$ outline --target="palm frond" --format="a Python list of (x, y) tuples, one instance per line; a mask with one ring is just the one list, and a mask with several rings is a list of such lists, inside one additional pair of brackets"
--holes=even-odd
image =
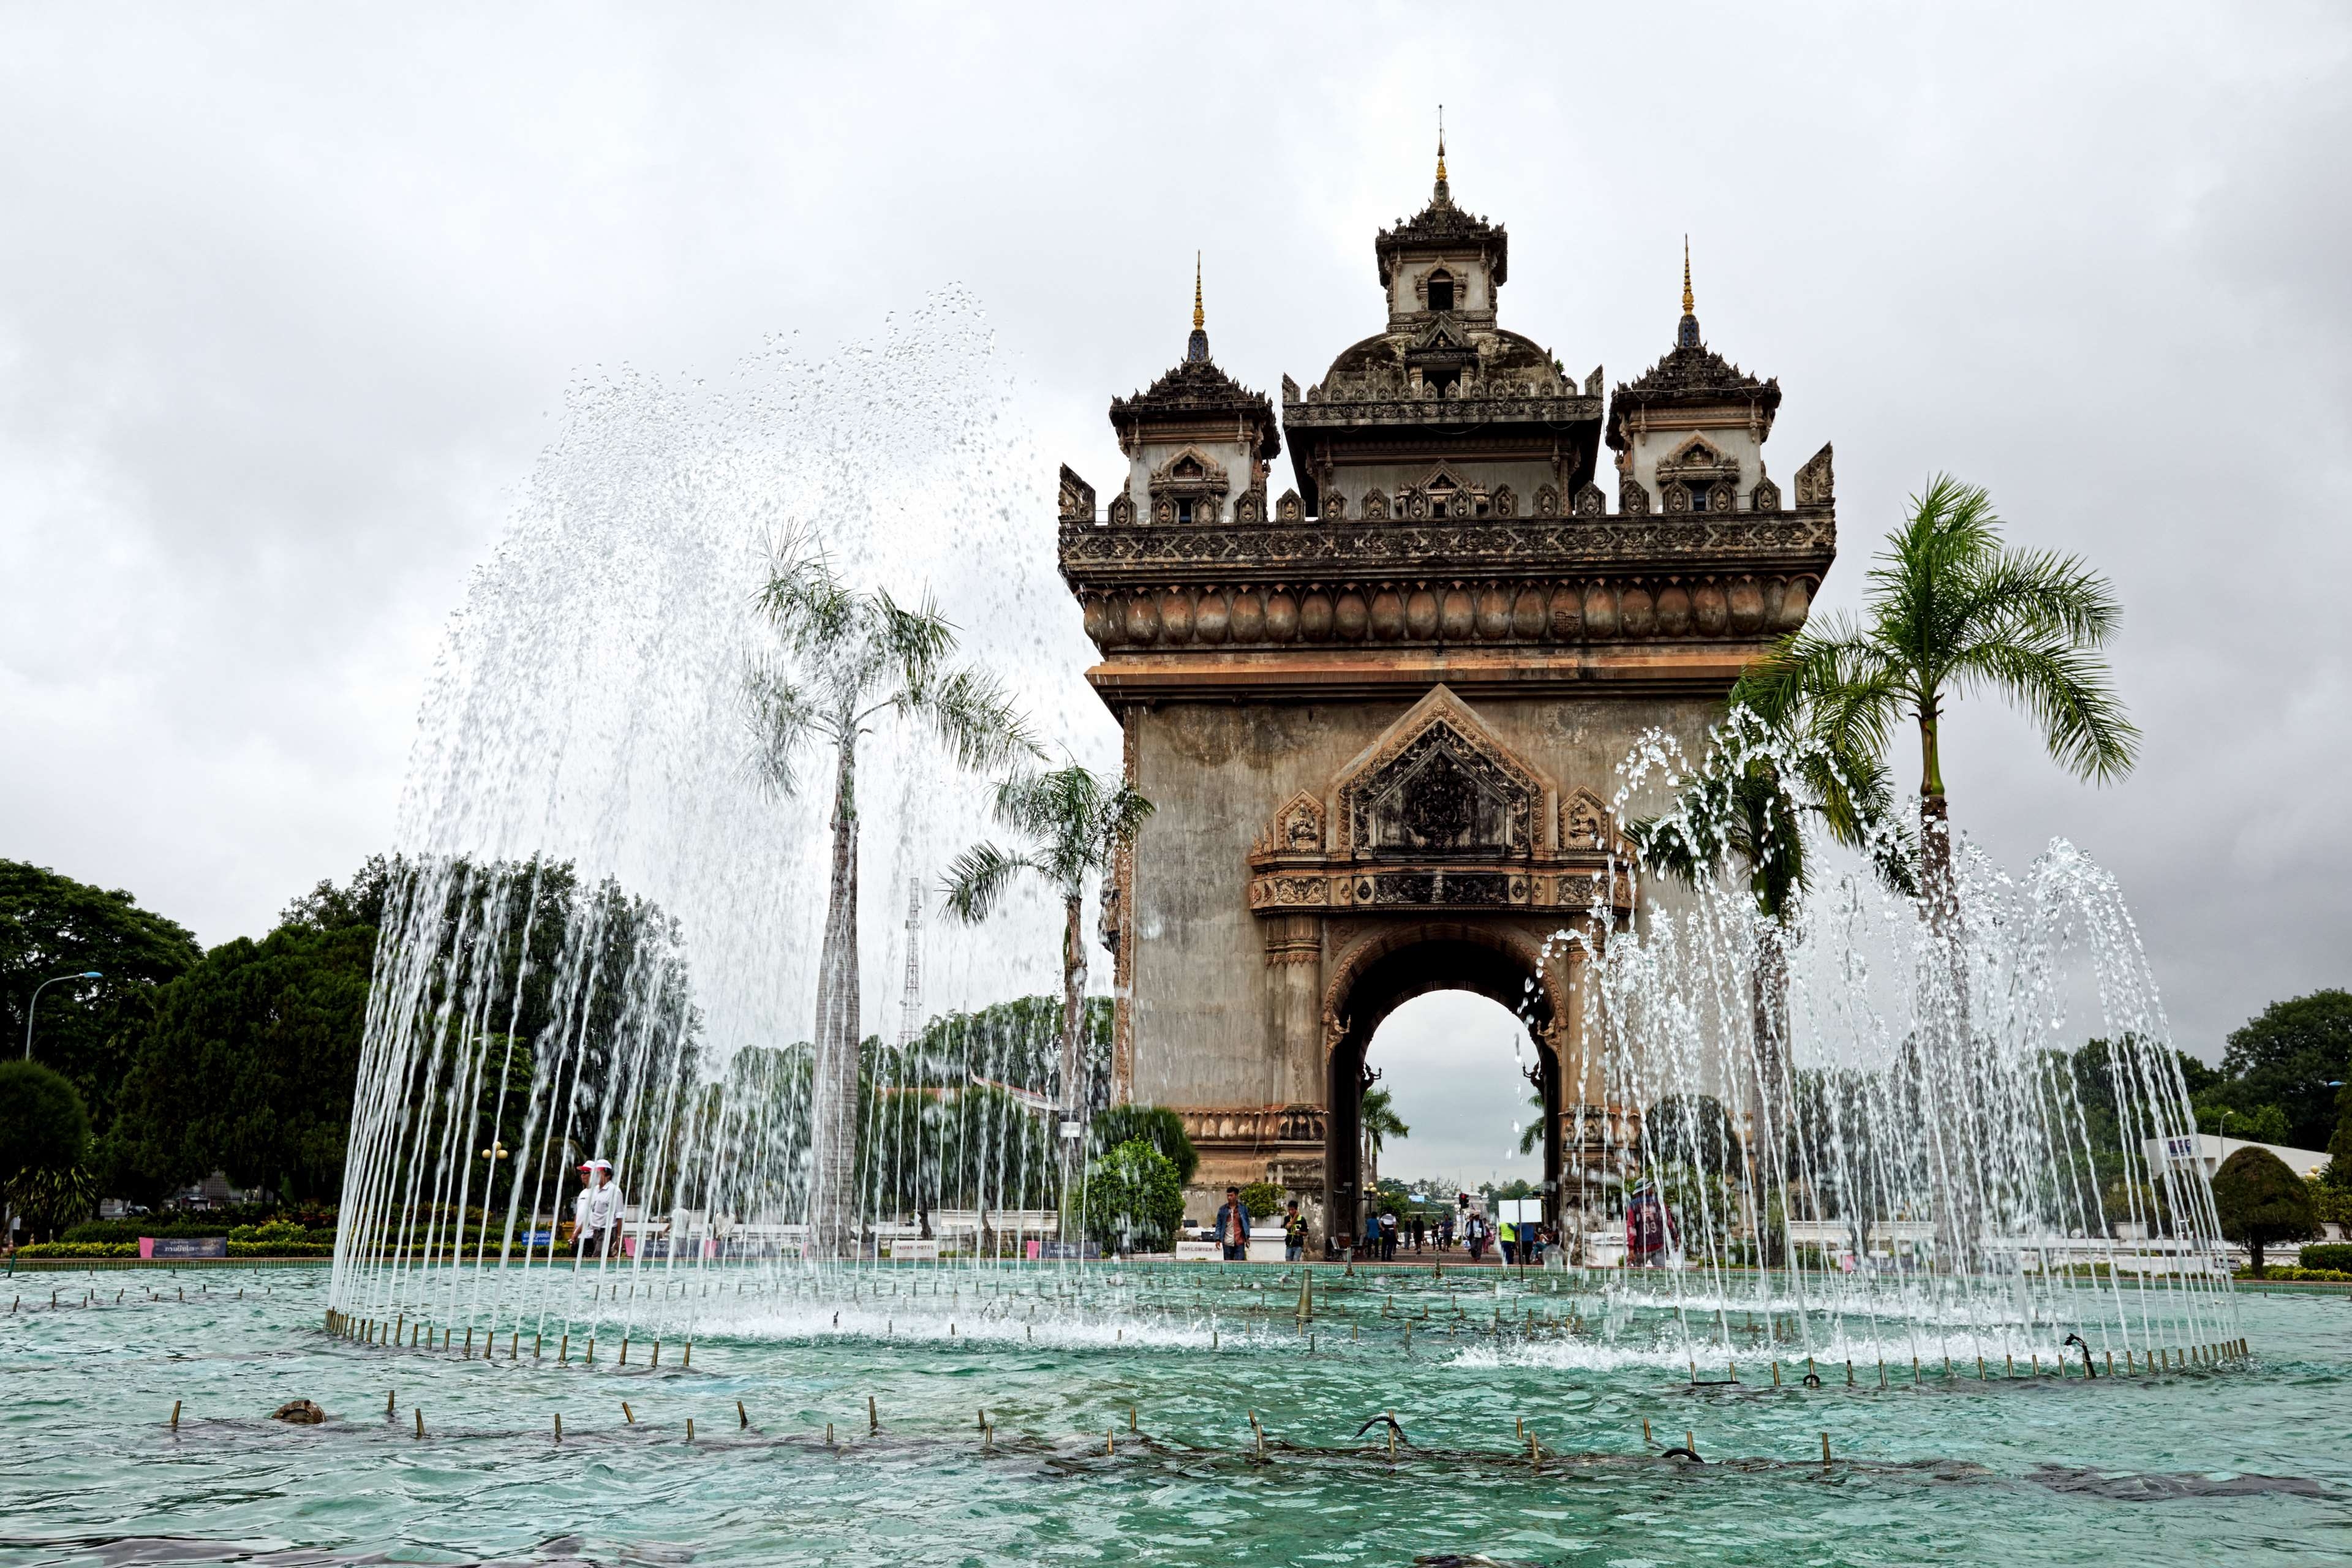
[(858, 619), (859, 597), (834, 574), (822, 552), (779, 562), (755, 601), (768, 617), (787, 647), (804, 655), (836, 647), (849, 638)]
[(966, 850), (952, 862), (940, 886), (945, 910), (953, 918), (969, 925), (984, 921), (1018, 875), (1041, 868), (1032, 858), (983, 842)]
[(2003, 551), (1991, 563), (1977, 586), (1986, 609), (1979, 621), (1988, 634), (2055, 634), (2085, 647), (2104, 647), (2120, 626), (2121, 607), (2106, 580), (2076, 556), (2040, 551)]
[(903, 714), (927, 723), (960, 767), (973, 770), (995, 769), (1042, 754), (1024, 718), (997, 678), (970, 668), (926, 684), (922, 689), (902, 689), (895, 702)]
[(1953, 668), (1958, 690), (1980, 683), (2000, 691), (2026, 710), (2042, 729), (2045, 744), (2054, 758), (2076, 776), (2103, 783), (2126, 775), (2137, 761), (2139, 735), (2108, 682), (2105, 662), (2058, 633), (2039, 638), (1981, 642), (1962, 651)]
[(929, 595), (912, 609), (898, 605), (887, 591), (878, 590), (870, 597), (875, 648), (897, 671), (902, 685), (920, 697), (937, 678), (939, 668), (956, 647), (955, 628), (939, 611)]
[(750, 763), (756, 776), (773, 793), (788, 798), (798, 795), (798, 768), (801, 753), (820, 730), (819, 715), (803, 692), (782, 670), (759, 666), (747, 679), (747, 721), (752, 744)]

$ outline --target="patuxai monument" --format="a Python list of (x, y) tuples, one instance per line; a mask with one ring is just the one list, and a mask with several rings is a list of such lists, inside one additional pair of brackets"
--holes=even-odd
[(1743, 666), (1803, 620), (1835, 552), (1831, 452), (1827, 445), (1779, 481), (1764, 457), (1781, 389), (1732, 364), (1702, 338), (1685, 262), (1683, 311), (1664, 357), (1629, 382), (1572, 376), (1554, 351), (1502, 323), (1510, 255), (1506, 227), (1454, 205), (1441, 148), (1429, 205), (1372, 241), (1385, 320), (1303, 386), (1284, 375), (1280, 405), (1235, 382), (1213, 359), (1199, 302), (1182, 362), (1108, 411), (1127, 467), (1106, 499), (1068, 467), (1061, 470), (1059, 565), (1101, 657), (1087, 677), (1123, 728), (1126, 777), (1157, 805), (1107, 897), (1104, 938), (1116, 958), (1113, 1096), (1178, 1110), (1202, 1155), (1194, 1193), (1268, 1180), (1304, 1198), (1328, 1234), (1351, 1235), (1362, 1218), (1358, 1116), (1373, 1032), (1402, 1001), (1440, 988), (1481, 993), (1528, 1018), (1544, 1105), (1547, 1206), (1555, 1224), (1613, 1112), (1579, 1036), (1579, 973), (1572, 948), (1538, 976), (1544, 938), (1596, 918), (1631, 919), (1633, 887), (1611, 872), (1612, 770), (1643, 731), (1662, 727), (1696, 752)]

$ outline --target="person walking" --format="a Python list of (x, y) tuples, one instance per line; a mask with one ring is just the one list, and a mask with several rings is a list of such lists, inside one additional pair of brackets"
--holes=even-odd
[(1385, 1262), (1393, 1261), (1396, 1256), (1399, 1232), (1398, 1220), (1392, 1210), (1383, 1210), (1381, 1220), (1381, 1259)]
[(1367, 1211), (1362, 1240), (1363, 1255), (1365, 1261), (1379, 1260), (1381, 1234), (1379, 1216), (1377, 1211)]
[(1225, 1192), (1225, 1201), (1215, 1215), (1215, 1231), (1223, 1250), (1223, 1258), (1228, 1261), (1246, 1261), (1250, 1230), (1250, 1218), (1245, 1205), (1241, 1203), (1238, 1186), (1228, 1186)]
[(1519, 1228), (1515, 1221), (1506, 1218), (1499, 1223), (1497, 1231), (1504, 1264), (1507, 1267), (1515, 1262), (1515, 1250)]
[(1284, 1231), (1286, 1261), (1294, 1263), (1303, 1261), (1307, 1233), (1307, 1224), (1301, 1212), (1298, 1199), (1288, 1200), (1284, 1219)]
[(596, 1157), (578, 1167), (584, 1183), (575, 1200), (575, 1256), (582, 1258), (612, 1257), (616, 1248), (625, 1200), (614, 1180), (611, 1162)]
[(1425, 1216), (1417, 1209), (1411, 1217), (1411, 1245), (1415, 1255), (1423, 1254), (1426, 1227)]

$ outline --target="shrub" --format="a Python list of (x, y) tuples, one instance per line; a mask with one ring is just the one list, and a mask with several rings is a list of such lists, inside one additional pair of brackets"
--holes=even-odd
[(2225, 1237), (2246, 1244), (2256, 1276), (2263, 1271), (2265, 1247), (2273, 1244), (2315, 1238), (2319, 1232), (2313, 1208), (2310, 1185), (2296, 1175), (2286, 1164), (2263, 1148), (2249, 1146), (2231, 1153), (2213, 1176), (2211, 1185)]
[(2302, 1268), (2352, 1271), (2352, 1244), (2328, 1244), (2325, 1245), (2306, 1245), (2301, 1248), (2299, 1265)]
[(1240, 1198), (1253, 1219), (1262, 1219), (1274, 1215), (1281, 1210), (1283, 1200), (1283, 1189), (1270, 1183), (1255, 1182), (1240, 1188)]
[(1094, 1162), (1087, 1171), (1084, 1198), (1086, 1234), (1107, 1247), (1125, 1251), (1165, 1249), (1182, 1216), (1182, 1189), (1176, 1164), (1148, 1142), (1139, 1139), (1121, 1143)]
[(1184, 1130), (1180, 1117), (1173, 1111), (1161, 1108), (1131, 1104), (1108, 1108), (1095, 1114), (1090, 1124), (1089, 1140), (1092, 1153), (1099, 1155), (1138, 1139), (1153, 1146), (1175, 1165), (1180, 1184), (1191, 1183), (1198, 1168), (1199, 1156)]

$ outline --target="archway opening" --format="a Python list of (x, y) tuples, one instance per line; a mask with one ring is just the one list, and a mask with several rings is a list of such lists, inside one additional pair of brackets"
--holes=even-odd
[(1458, 1197), (1465, 1194), (1490, 1217), (1501, 1217), (1496, 1201), (1540, 1203), (1545, 1175), (1540, 1050), (1516, 1013), (1491, 998), (1459, 989), (1425, 993), (1401, 1003), (1376, 1028), (1365, 1052), (1365, 1070), (1372, 1079), (1362, 1106), (1362, 1164), (1367, 1196), (1380, 1210), (1394, 1210), (1406, 1232), (1417, 1215), (1432, 1229), (1443, 1215), (1457, 1218)]
[[(1474, 1096), (1486, 1101), (1494, 1158), (1489, 1170), (1499, 1170), (1506, 1145), (1516, 1150), (1512, 1123), (1540, 1117), (1541, 1134), (1528, 1158), (1540, 1163), (1534, 1181), (1547, 1222), (1557, 1223), (1560, 1076), (1552, 1060), (1550, 986), (1536, 983), (1532, 950), (1496, 931), (1465, 924), (1401, 930), (1360, 951), (1345, 968), (1328, 1000), (1339, 1030), (1328, 1061), (1325, 1178), (1327, 1240), (1335, 1249), (1363, 1236), (1367, 1215), (1378, 1212), (1362, 1111), (1366, 1092), (1381, 1085), (1388, 1068), (1373, 1055), (1375, 1039), (1384, 1037), (1389, 1021), (1418, 998), (1431, 998), (1404, 1017), (1397, 1054), (1427, 1023), (1470, 1019), (1469, 1027), (1493, 1033), (1482, 1051), (1456, 1041), (1453, 1068), (1478, 1055), (1488, 1058), (1486, 1071), (1496, 1075), (1492, 1096), (1476, 1096), (1475, 1077), (1465, 1080)], [(1443, 1071), (1443, 1046), (1432, 1066)], [(1542, 1110), (1527, 1103), (1531, 1094), (1541, 1099)]]

